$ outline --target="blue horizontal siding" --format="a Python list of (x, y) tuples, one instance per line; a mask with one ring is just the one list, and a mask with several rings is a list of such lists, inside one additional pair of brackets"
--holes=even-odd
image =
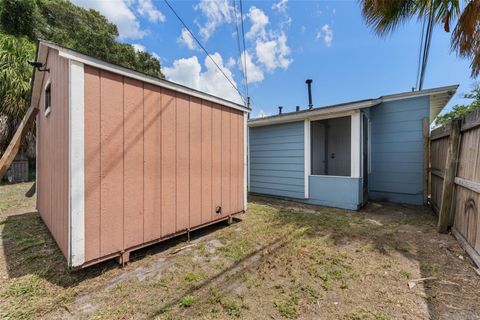
[(422, 134), (423, 118), (429, 117), (429, 98), (426, 96), (383, 103), (370, 108), (371, 132), (371, 172), (369, 176), (369, 195), (371, 199), (406, 203), (421, 204), (423, 193), (423, 138)]
[(361, 206), (362, 182), (360, 178), (343, 177), (325, 176), (309, 176), (309, 199), (305, 200), (304, 202), (312, 204), (320, 205), (343, 208), (352, 210), (356, 210)]
[(297, 198), (304, 198), (304, 121), (291, 123), (250, 128), (249, 136), (250, 142), (250, 192), (284, 197)]

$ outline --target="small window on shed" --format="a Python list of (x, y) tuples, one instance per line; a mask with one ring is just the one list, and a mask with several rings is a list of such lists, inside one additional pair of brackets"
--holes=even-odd
[(49, 82), (45, 88), (45, 116), (48, 116), (51, 111), (51, 83)]

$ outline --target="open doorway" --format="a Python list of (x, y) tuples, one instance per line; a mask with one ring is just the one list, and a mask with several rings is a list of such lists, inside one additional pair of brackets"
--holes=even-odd
[(351, 116), (346, 117), (334, 118), (330, 119), (313, 121), (311, 123), (311, 175), (341, 176), (351, 176)]

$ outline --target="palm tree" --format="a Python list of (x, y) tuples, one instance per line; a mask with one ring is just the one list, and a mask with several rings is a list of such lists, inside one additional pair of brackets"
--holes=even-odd
[(0, 33), (0, 155), (3, 151), (13, 135), (15, 129), (24, 116), (29, 104), (30, 80), (32, 73), (32, 68), (27, 62), (33, 59), (35, 50), (35, 45), (26, 39), (22, 38), (17, 38)]
[(452, 33), (451, 44), (452, 50), (457, 51), (460, 56), (471, 59), (471, 77), (477, 77), (480, 72), (480, 0), (467, 0), (463, 8), (460, 7), (460, 0), (360, 0), (362, 7), (362, 14), (367, 23), (374, 28), (375, 32), (381, 36), (384, 36), (394, 31), (398, 26), (414, 17), (431, 19), (434, 24), (442, 24), (445, 32), (450, 32), (450, 27), (452, 23), (456, 23)]

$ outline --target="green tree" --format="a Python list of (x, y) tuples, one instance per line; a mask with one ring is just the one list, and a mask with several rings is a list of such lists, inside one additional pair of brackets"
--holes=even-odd
[(470, 112), (480, 108), (480, 86), (476, 85), (474, 89), (473, 89), (468, 93), (463, 95), (465, 99), (470, 99), (473, 101), (468, 104), (458, 104), (453, 107), (451, 111), (442, 115), (437, 116), (435, 120), (436, 124), (445, 126), (449, 124), (454, 120), (460, 119)]
[(163, 78), (159, 60), (147, 52), (138, 52), (129, 44), (117, 42), (118, 32), (117, 27), (97, 11), (91, 9), (87, 10), (81, 7), (77, 6), (66, 0), (0, 0), (0, 28), (5, 33), (17, 36), (24, 36), (34, 42), (39, 38), (51, 41), (63, 46), (100, 59), (145, 73), (154, 77)]
[(4, 150), (10, 139), (16, 127), (28, 108), (30, 87), (30, 80), (32, 73), (32, 69), (27, 61), (32, 60), (35, 52), (35, 45), (25, 38), (18, 38), (0, 33), (0, 116), (3, 123), (0, 133), (3, 137), (0, 141), (0, 150)]
[(455, 23), (451, 39), (452, 50), (457, 51), (460, 56), (471, 59), (471, 71), (472, 77), (476, 77), (480, 72), (480, 0), (473, 0), (465, 1), (465, 6), (461, 9), (459, 0), (360, 0), (362, 5), (362, 13), (364, 18), (369, 25), (373, 27), (377, 34), (384, 36), (394, 31), (398, 26), (414, 17), (420, 19), (424, 17), (432, 17), (435, 24), (442, 24), (445, 31), (450, 32), (450, 26)]

